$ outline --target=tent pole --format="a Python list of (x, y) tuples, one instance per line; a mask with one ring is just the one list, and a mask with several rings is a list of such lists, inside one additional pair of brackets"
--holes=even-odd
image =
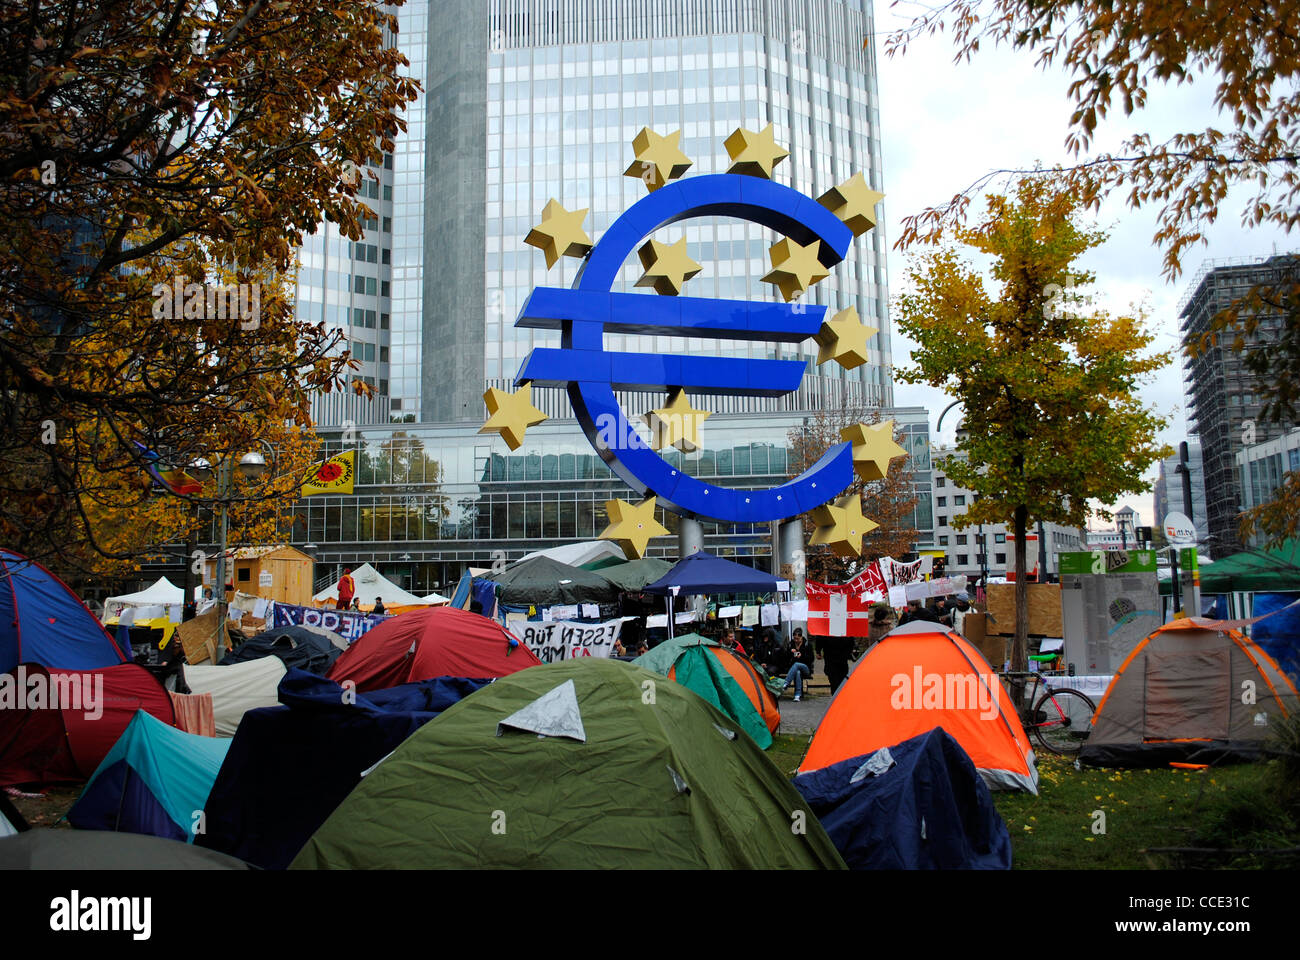
[(668, 638), (673, 639), (675, 635), (674, 628), (673, 597), (670, 592), (666, 597), (666, 602), (668, 622)]

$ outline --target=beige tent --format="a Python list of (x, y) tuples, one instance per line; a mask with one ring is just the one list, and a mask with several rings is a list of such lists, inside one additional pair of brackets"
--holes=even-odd
[(1259, 758), (1277, 724), (1300, 708), (1296, 688), (1266, 652), (1226, 622), (1192, 617), (1169, 622), (1152, 633), (1134, 649), (1112, 680), (1093, 717), (1091, 733), (1080, 754), (1079, 762), (1100, 766), (1162, 766), (1170, 762), (1202, 763)]
[(218, 737), (233, 737), (244, 713), (252, 709), (279, 705), (278, 684), (287, 671), (283, 661), (273, 655), (254, 660), (222, 666), (203, 665), (183, 667), (184, 680), (194, 694), (212, 693), (215, 729)]
[[(361, 610), (368, 611), (373, 608), (377, 597), (382, 597), (387, 612), (394, 613), (408, 608), (438, 605), (447, 601), (435, 601), (412, 594), (386, 578), (368, 562), (354, 569), (351, 574), (355, 583), (356, 595)], [(337, 581), (312, 597), (313, 603), (333, 606), (337, 599)]]

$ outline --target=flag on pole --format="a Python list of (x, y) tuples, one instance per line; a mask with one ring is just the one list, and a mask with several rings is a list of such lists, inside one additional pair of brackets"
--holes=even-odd
[(302, 492), (303, 497), (322, 494), (352, 494), (354, 490), (355, 468), (355, 451), (348, 451), (311, 467), (303, 479)]
[(141, 451), (146, 461), (145, 469), (158, 484), (173, 494), (182, 495), (191, 495), (201, 492), (202, 485), (182, 469), (159, 469), (160, 456), (139, 441), (132, 441)]

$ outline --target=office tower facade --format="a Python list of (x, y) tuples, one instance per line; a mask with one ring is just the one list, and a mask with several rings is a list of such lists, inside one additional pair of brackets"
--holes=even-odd
[[(1289, 473), (1300, 472), (1300, 427), (1294, 427), (1289, 432), (1270, 440), (1243, 447), (1236, 456), (1242, 492), (1242, 510), (1248, 510), (1271, 501)], [(1253, 548), (1261, 548), (1267, 540), (1266, 536), (1255, 533), (1246, 544)]]
[[(632, 141), (641, 128), (680, 133), (679, 147), (694, 163), (684, 176), (725, 172), (731, 163), (723, 141), (738, 128), (772, 131), (789, 156), (775, 167), (773, 179), (815, 198), (860, 171), (875, 190), (883, 186), (870, 0), (416, 0), (399, 7), (397, 42), (424, 88), (391, 155), (366, 173), (365, 195), (377, 212), (362, 242), (350, 243), (326, 227), (303, 248), (299, 312), (346, 328), (374, 400), (323, 396), (314, 411), (329, 451), (347, 448), (355, 425), (363, 456), (355, 498), (315, 497), (303, 502), (303, 537), (323, 560), (461, 564), (503, 549), (508, 555), (600, 533), (604, 499), (630, 493), (592, 452), (560, 390), (534, 390), (534, 402), (553, 419), (529, 432), (524, 446), (512, 454), (498, 438), (478, 435), (487, 387), (511, 388), (522, 360), (533, 347), (560, 345), (556, 331), (514, 328), (514, 319), (534, 286), (571, 286), (581, 261), (567, 257), (548, 270), (542, 253), (522, 242), (550, 199), (588, 212), (583, 226), (594, 240), (648, 191), (641, 179), (623, 175), (634, 157)], [(853, 370), (816, 362), (816, 346), (609, 334), (608, 350), (806, 360), (807, 370), (799, 392), (778, 398), (692, 397), (692, 404), (715, 412), (702, 429), (702, 451), (667, 457), (686, 472), (738, 486), (770, 486), (786, 480), (788, 437), (814, 409), (893, 409), (884, 223), (855, 239), (844, 261), (806, 296), (834, 312), (852, 305), (874, 334), (867, 363)], [(669, 244), (683, 238), (702, 271), (682, 290), (685, 295), (743, 300), (776, 300), (772, 285), (761, 282), (776, 233), (753, 224), (712, 217), (665, 227), (653, 236)], [(932, 538), (926, 411), (899, 411), (918, 486), (917, 524), (923, 544)], [(765, 529), (706, 528), (706, 544), (738, 556), (761, 555), (770, 536)], [(664, 402), (664, 393), (619, 394), (630, 421)], [(613, 289), (655, 297), (634, 286), (642, 268), (631, 257)], [(443, 581), (443, 573), (412, 573), (416, 587)]]
[[(1234, 351), (1231, 337), (1222, 337), (1183, 362), (1189, 408), (1189, 423), (1200, 437), (1210, 552), (1215, 559), (1240, 551), (1238, 519), (1244, 497), (1236, 456), (1246, 446), (1267, 441), (1285, 433), (1289, 426), (1267, 421), (1261, 416), (1263, 401), (1255, 376), (1245, 369), (1242, 356), (1259, 345), (1276, 340), (1285, 320), (1279, 313), (1260, 314), (1254, 331), (1243, 331), (1244, 350)], [(1201, 337), (1211, 331), (1214, 318), (1259, 285), (1294, 282), (1300, 260), (1291, 254), (1251, 260), (1208, 260), (1193, 279), (1179, 309), (1184, 344), (1200, 342)]]

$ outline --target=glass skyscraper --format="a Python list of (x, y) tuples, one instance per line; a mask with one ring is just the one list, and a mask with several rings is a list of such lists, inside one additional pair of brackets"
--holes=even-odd
[[(589, 209), (584, 226), (594, 240), (647, 191), (640, 179), (625, 176), (639, 130), (681, 131), (680, 148), (694, 163), (684, 176), (726, 172), (730, 162), (723, 140), (740, 126), (758, 131), (769, 125), (789, 156), (775, 167), (773, 179), (815, 198), (861, 171), (870, 187), (884, 191), (869, 0), (413, 0), (396, 9), (400, 28), (394, 37), (425, 93), (405, 114), (408, 127), (382, 165), (367, 170), (362, 192), (377, 213), (361, 242), (350, 243), (327, 225), (303, 247), (298, 296), (302, 315), (344, 327), (375, 399), (322, 396), (314, 414), (332, 450), (348, 447), (342, 427), (357, 424), (366, 466), (355, 498), (314, 497), (300, 505), (307, 525), (295, 539), (315, 544), (320, 560), (400, 562), (417, 589), (446, 579), (420, 563), (459, 564), (487, 558), (489, 545), (511, 554), (600, 533), (605, 497), (630, 493), (591, 452), (560, 390), (535, 390), (533, 401), (554, 419), (529, 431), (524, 447), (512, 454), (499, 438), (478, 435), (487, 387), (511, 388), (522, 360), (534, 346), (559, 346), (558, 332), (514, 327), (514, 319), (534, 286), (570, 286), (582, 261), (564, 257), (549, 271), (540, 251), (522, 242), (552, 197), (569, 209)], [(703, 451), (681, 458), (683, 470), (736, 485), (769, 486), (786, 479), (784, 445), (810, 409), (893, 406), (884, 224), (855, 239), (846, 259), (806, 296), (834, 312), (853, 305), (864, 323), (877, 328), (867, 363), (852, 371), (816, 362), (816, 346), (609, 334), (608, 350), (806, 359), (808, 368), (800, 391), (780, 398), (700, 397), (691, 402), (716, 414), (702, 426)], [(685, 236), (689, 255), (704, 268), (682, 291), (688, 296), (769, 301), (780, 296), (762, 278), (776, 232), (746, 222), (714, 218), (664, 227), (654, 238), (671, 243)], [(708, 547), (741, 556), (767, 552), (767, 531), (705, 528)], [(910, 447), (929, 451), (924, 411), (901, 412)], [(630, 420), (664, 403), (664, 393), (620, 394)], [(929, 468), (916, 470), (923, 542), (930, 539)], [(614, 289), (655, 297), (634, 287), (642, 266), (632, 257)]]

